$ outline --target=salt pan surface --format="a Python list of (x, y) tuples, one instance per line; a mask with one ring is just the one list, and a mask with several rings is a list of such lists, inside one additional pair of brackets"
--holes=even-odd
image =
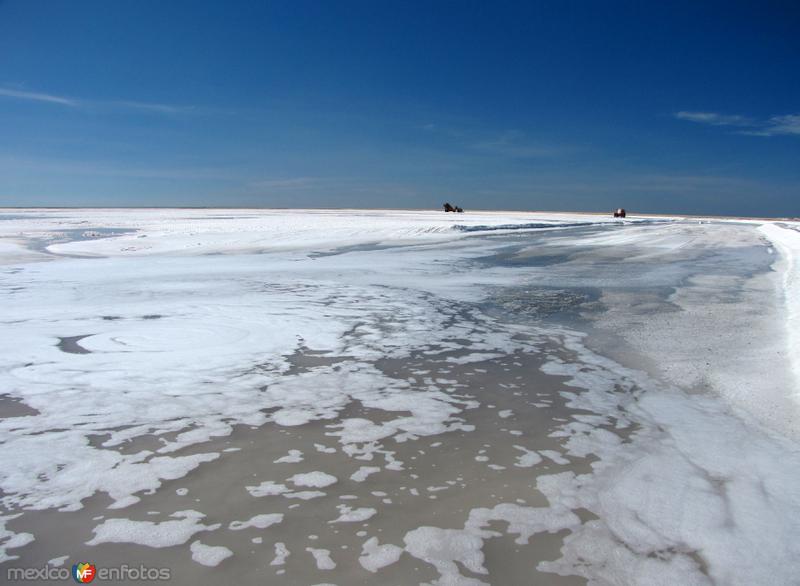
[[(605, 219), (553, 214), (473, 214), (457, 217), (405, 212), (232, 212), (236, 221), (209, 218), (206, 211), (125, 212), (105, 210), (0, 223), (0, 248), (5, 335), (0, 338), (0, 386), (30, 411), (0, 420), (0, 487), (5, 510), (81, 509), (97, 493), (109, 494), (114, 508), (131, 507), (130, 518), (109, 518), (96, 526), (90, 544), (129, 543), (160, 547), (187, 543), (196, 533), (218, 529), (197, 511), (181, 511), (165, 522), (135, 521), (137, 507), (160, 497), (164, 483), (216, 465), (241, 452), (203, 449), (237, 428), (300, 430), (323, 421), (325, 444), (284, 447), (267, 461), (276, 469), (240, 484), (254, 497), (284, 496), (294, 500), (285, 516), (317, 505), (335, 516), (338, 478), (322, 470), (286, 477), (289, 463), (337, 457), (355, 465), (335, 474), (366, 486), (402, 479), (386, 504), (430, 497), (448, 478), (425, 481), (424, 452), (399, 448), (438, 434), (448, 447), (458, 438), (486, 433), (485, 423), (468, 425), (464, 414), (486, 408), (481, 386), (464, 383), (464, 371), (479, 379), (488, 369), (471, 369), (479, 361), (498, 364), (516, 352), (534, 355), (552, 347), (543, 372), (567, 381), (567, 412), (554, 419), (550, 445), (536, 445), (521, 413), (530, 397), (498, 401), (493, 421), (513, 416), (512, 442), (488, 475), (530, 474), (531, 503), (476, 502), (442, 529), (427, 523), (406, 532), (404, 552), (434, 567), (441, 582), (482, 583), (462, 574), (463, 568), (491, 582), (484, 556), (486, 542), (510, 533), (521, 547), (538, 534), (565, 533), (558, 559), (539, 563), (538, 571), (585, 577), (598, 583), (791, 584), (799, 573), (800, 496), (795, 488), (800, 469), (796, 442), (786, 433), (797, 420), (795, 406), (779, 399), (797, 394), (798, 386), (780, 373), (800, 359), (797, 339), (798, 232), (783, 224), (609, 223)], [(494, 314), (483, 305), (499, 288), (544, 287), (596, 289), (620, 336), (645, 356), (660, 344), (664, 376), (623, 367), (624, 358), (604, 357), (588, 337), (575, 329)], [(68, 242), (52, 233), (89, 221), (138, 231), (113, 238)], [(401, 560), (401, 548), (371, 539), (363, 544), (359, 564), (370, 573)], [(31, 532), (0, 530), (0, 562), (37, 546)], [(775, 247), (776, 302), (768, 297), (755, 262), (767, 244)], [(390, 518), (386, 508), (339, 506), (339, 521), (370, 521), (371, 528)], [(406, 361), (415, 352), (450, 368), (435, 373), (430, 365), (396, 377), (385, 364)], [(231, 529), (260, 528), (279, 522), (280, 513), (246, 516), (224, 519)], [(19, 247), (19, 233), (52, 242), (50, 252), (91, 257), (57, 259)], [(231, 550), (192, 542), (192, 559), (220, 563)], [(308, 548), (320, 570), (336, 570), (329, 550)], [(462, 456), (489, 461), (482, 440)], [(58, 340), (78, 338), (85, 353), (68, 352)], [(272, 564), (284, 564), (289, 549), (279, 541)], [(439, 496), (448, 497), (475, 479), (461, 478)], [(299, 368), (294, 358), (307, 352), (320, 360)], [(587, 303), (598, 329), (613, 328)], [(511, 265), (501, 262), (511, 247), (523, 253)], [(558, 408), (551, 397), (533, 402), (541, 409)], [(670, 338), (693, 348), (684, 359)], [(732, 361), (720, 360), (710, 349), (723, 349)], [(763, 351), (749, 350), (742, 332)], [(515, 384), (497, 389), (512, 396)]]

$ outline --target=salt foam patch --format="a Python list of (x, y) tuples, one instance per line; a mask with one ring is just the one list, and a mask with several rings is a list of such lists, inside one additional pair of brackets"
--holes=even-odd
[(287, 498), (293, 499), (308, 500), (321, 497), (326, 496), (326, 493), (321, 491), (300, 491), (296, 492), (289, 492), (282, 495)]
[(322, 488), (333, 485), (339, 481), (335, 476), (319, 471), (314, 471), (306, 473), (296, 474), (288, 479), (291, 482), (297, 486), (317, 488)]
[(513, 445), (514, 448), (523, 452), (522, 454), (517, 456), (517, 461), (514, 465), (521, 468), (528, 467), (532, 467), (540, 463), (542, 459), (537, 452), (518, 445)]
[(526, 507), (510, 503), (503, 503), (491, 508), (479, 508), (471, 510), (465, 526), (465, 530), (482, 537), (500, 536), (497, 532), (483, 530), (493, 521), (503, 521), (508, 523), (507, 533), (515, 533), (519, 535), (515, 542), (519, 544), (527, 544), (530, 537), (537, 533), (558, 531), (566, 527), (574, 527), (580, 524), (579, 518), (566, 507), (556, 506), (546, 508), (542, 507)]
[(481, 574), (488, 574), (487, 569), (483, 566), (484, 560), (484, 555), (482, 551), (483, 541), (480, 537), (463, 530), (445, 529), (427, 526), (423, 526), (406, 533), (404, 539), (405, 549), (409, 554), (434, 566), (441, 576), (441, 583), (448, 584), (482, 585), (487, 583), (478, 580), (464, 577), (460, 572), (456, 561), (474, 573)]
[[(298, 264), (276, 257), (275, 268), (265, 283), (264, 263), (241, 257), (151, 258), (147, 263), (92, 260), (92, 267), (68, 259), (41, 265), (26, 275), (24, 291), (8, 300), (8, 310), (17, 317), (7, 336), (0, 337), (0, 385), (39, 414), (0, 421), (0, 460), (11, 464), (0, 469), (2, 500), (7, 507), (80, 509), (82, 500), (101, 490), (109, 493), (119, 508), (138, 502), (137, 493), (157, 491), (164, 479), (176, 479), (219, 455), (201, 454), (171, 458), (167, 454), (232, 432), (233, 425), (300, 424), (319, 419), (335, 419), (350, 402), (403, 415), (377, 425), (347, 419), (333, 435), (354, 455), (369, 442), (392, 437), (403, 440), (467, 428), (456, 417), (469, 404), (434, 385), (410, 395), (408, 382), (395, 380), (363, 361), (406, 356), (416, 348), (458, 349), (466, 338), (477, 352), (506, 352), (522, 345), (486, 323), (466, 325), (450, 318), (458, 309), (434, 304), (423, 292), (322, 279), (312, 273), (298, 278)], [(357, 358), (291, 375), (286, 357), (297, 350), (300, 336), (307, 347)], [(125, 454), (113, 449), (143, 436), (156, 436), (163, 441), (157, 457), (148, 452)], [(67, 353), (58, 348), (58, 336), (87, 333), (80, 343), (89, 354)], [(89, 439), (98, 436), (108, 436), (98, 448)], [(391, 460), (386, 467), (402, 469), (402, 462)], [(298, 461), (299, 454), (290, 453), (285, 461)], [(328, 269), (349, 265), (339, 260)]]
[(54, 558), (50, 559), (47, 563), (52, 566), (57, 567), (61, 567), (69, 558), (68, 554), (67, 555), (61, 556)]
[(354, 522), (362, 522), (372, 518), (377, 512), (376, 508), (364, 507), (352, 509), (352, 508), (345, 505), (338, 505), (337, 508), (340, 512), (340, 516), (329, 523)]
[(581, 521), (568, 507), (562, 504), (549, 507), (526, 507), (510, 503), (503, 503), (491, 508), (478, 508), (471, 510), (463, 529), (444, 529), (433, 527), (421, 527), (407, 533), (404, 539), (408, 553), (434, 566), (440, 574), (439, 584), (484, 584), (484, 582), (463, 576), (456, 561), (474, 573), (488, 574), (483, 564), (484, 560), (483, 550), (484, 540), (501, 536), (499, 532), (487, 528), (494, 522), (501, 521), (508, 524), (507, 533), (518, 534), (517, 544), (527, 544), (531, 536), (543, 532), (552, 532), (579, 526)]
[(276, 542), (274, 546), (274, 551), (275, 557), (270, 563), (270, 565), (275, 566), (279, 566), (284, 565), (286, 560), (290, 554), (290, 551), (286, 547), (285, 543), (281, 542)]
[(330, 550), (307, 547), (306, 550), (314, 557), (318, 570), (331, 570), (336, 568), (336, 563), (330, 558)]
[[(216, 453), (203, 453), (177, 457), (153, 456), (152, 452), (144, 451), (133, 454), (122, 454), (114, 450), (98, 450), (90, 447), (79, 430), (52, 431), (38, 435), (17, 435), (14, 440), (0, 445), (0, 458), (7, 462), (15, 462), (13, 475), (7, 468), (2, 488), (16, 497), (4, 496), (6, 503), (16, 502), (37, 509), (57, 507), (67, 511), (82, 508), (80, 501), (99, 491), (105, 492), (115, 501), (111, 508), (122, 508), (140, 500), (134, 493), (159, 489), (163, 480), (171, 480), (183, 477), (202, 463), (212, 461), (220, 456)], [(50, 460), (44, 460), (45, 453)]]
[(285, 484), (277, 483), (273, 481), (265, 481), (256, 486), (245, 486), (246, 489), (252, 496), (257, 497), (270, 496), (277, 495), (289, 492), (288, 488)]
[(372, 537), (365, 542), (362, 547), (362, 554), (359, 558), (359, 563), (367, 570), (374, 573), (381, 569), (398, 561), (404, 549), (395, 545), (389, 544), (380, 545), (377, 537)]
[(167, 547), (182, 544), (189, 540), (195, 533), (206, 531), (213, 531), (219, 528), (220, 524), (203, 525), (200, 521), (206, 516), (201, 513), (191, 510), (174, 512), (171, 516), (177, 519), (158, 523), (118, 518), (108, 519), (93, 529), (95, 536), (85, 543), (89, 545), (97, 545), (103, 543), (132, 543), (152, 547)]
[(20, 516), (19, 513), (15, 515), (8, 515), (4, 516), (0, 515), (0, 563), (18, 558), (19, 556), (9, 555), (6, 550), (22, 547), (34, 541), (34, 535), (30, 533), (15, 533), (5, 527), (7, 522)]
[(241, 530), (251, 528), (264, 529), (272, 525), (282, 523), (285, 514), (279, 513), (273, 513), (271, 514), (262, 514), (254, 516), (246, 521), (234, 521), (229, 524), (229, 530)]
[(233, 552), (229, 548), (222, 546), (212, 546), (206, 545), (198, 541), (193, 541), (190, 547), (192, 558), (194, 561), (203, 565), (213, 567), (218, 565), (227, 558), (232, 556)]
[(350, 476), (350, 479), (356, 482), (364, 482), (367, 478), (369, 476), (375, 473), (380, 472), (381, 468), (374, 466), (361, 466), (358, 471), (357, 471)]
[(295, 449), (291, 449), (287, 455), (282, 457), (275, 460), (274, 463), (298, 463), (303, 461), (303, 452)]

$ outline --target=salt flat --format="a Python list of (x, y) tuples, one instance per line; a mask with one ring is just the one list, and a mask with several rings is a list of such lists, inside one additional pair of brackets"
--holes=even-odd
[(377, 583), (506, 584), (535, 579), (554, 584), (792, 584), (800, 570), (800, 469), (798, 393), (798, 225), (788, 222), (747, 222), (678, 218), (631, 218), (623, 222), (591, 214), (337, 210), (11, 210), (0, 214), (0, 291), (2, 298), (0, 353), (1, 560), (6, 567), (37, 567), (62, 556), (110, 565), (134, 561), (170, 569), (177, 583), (217, 583), (221, 578), (274, 583)]

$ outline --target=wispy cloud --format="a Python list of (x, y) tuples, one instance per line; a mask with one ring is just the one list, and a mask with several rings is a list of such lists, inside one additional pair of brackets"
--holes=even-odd
[(143, 111), (164, 114), (179, 114), (197, 110), (192, 107), (159, 103), (155, 103), (125, 100), (97, 100), (79, 99), (71, 97), (24, 90), (0, 87), (0, 97), (29, 101), (47, 103), (70, 107), (82, 107), (89, 108), (93, 107), (116, 108)]
[(681, 120), (683, 120), (717, 126), (751, 126), (755, 121), (740, 115), (728, 115), (712, 112), (680, 111), (675, 113), (675, 117)]
[(761, 136), (788, 135), (800, 135), (800, 114), (788, 114), (790, 115), (775, 116), (771, 117), (762, 127), (751, 130), (743, 131), (742, 134)]
[(99, 102), (106, 105), (120, 107), (166, 114), (176, 114), (185, 113), (194, 110), (192, 107), (180, 106), (156, 103), (148, 103), (132, 101), (109, 101), (105, 102)]
[(529, 158), (548, 157), (558, 154), (562, 150), (551, 146), (534, 143), (528, 140), (524, 132), (517, 130), (510, 130), (504, 132), (498, 136), (487, 140), (479, 141), (471, 145), (473, 149), (502, 156), (517, 158)]
[(43, 93), (16, 90), (7, 88), (0, 88), (0, 96), (15, 99), (50, 103), (73, 107), (79, 104), (77, 101), (69, 98)]
[(726, 126), (739, 128), (735, 133), (753, 136), (800, 135), (800, 114), (792, 114), (773, 116), (767, 119), (758, 119), (737, 115), (730, 115), (713, 112), (680, 111), (673, 114), (676, 119), (715, 126)]

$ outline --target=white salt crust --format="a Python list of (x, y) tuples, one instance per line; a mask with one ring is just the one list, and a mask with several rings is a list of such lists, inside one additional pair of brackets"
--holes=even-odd
[[(800, 473), (796, 443), (738, 418), (714, 395), (686, 395), (588, 351), (576, 331), (493, 328), (490, 320), (474, 312), (467, 326), (449, 322), (447, 310), (430, 302), (436, 295), (463, 301), (480, 299), (485, 287), (520, 283), (521, 274), (498, 268), (461, 274), (443, 273), (437, 248), (322, 257), (309, 264), (303, 250), (378, 241), (445, 241), (454, 259), (490, 254), (491, 244), (472, 250), (453, 222), (474, 226), (531, 221), (540, 216), (477, 215), (456, 219), (398, 213), (370, 214), (243, 214), (235, 229), (192, 210), (179, 212), (194, 218), (184, 221), (167, 212), (89, 212), (95, 222), (139, 229), (131, 236), (52, 245), (53, 251), (118, 257), (30, 264), (7, 281), (20, 287), (3, 301), (13, 319), (0, 339), (0, 386), (35, 412), (31, 415), (0, 420), (0, 486), (7, 509), (79, 509), (84, 498), (105, 491), (120, 509), (218, 457), (217, 453), (172, 456), (179, 449), (230, 434), (233, 424), (294, 426), (321, 419), (336, 420), (330, 435), (346, 455), (367, 461), (383, 458), (389, 471), (405, 466), (379, 442), (411, 440), (470, 428), (458, 420), (459, 413), (478, 404), (453, 398), (450, 379), (431, 380), (428, 388), (408, 397), (409, 381), (392, 379), (368, 364), (379, 357), (399, 358), (418, 348), (463, 349), (454, 339), (469, 340), (471, 349), (450, 362), (458, 366), (519, 350), (536, 351), (537, 342), (551, 337), (574, 354), (573, 363), (551, 358), (544, 371), (570, 378), (569, 406), (582, 411), (555, 432), (565, 451), (515, 448), (518, 467), (537, 466), (543, 456), (556, 465), (593, 455), (591, 473), (562, 472), (538, 477), (537, 487), (549, 499), (550, 507), (526, 507), (509, 503), (469, 511), (463, 529), (418, 528), (405, 535), (405, 552), (435, 566), (444, 581), (480, 582), (460, 575), (459, 564), (478, 575), (485, 574), (481, 544), (499, 534), (489, 524), (500, 520), (521, 544), (537, 533), (568, 530), (560, 558), (540, 565), (542, 571), (583, 576), (598, 583), (708, 583), (695, 557), (700, 556), (712, 581), (726, 584), (791, 583), (800, 572), (797, 533), (800, 498), (794, 488)], [(202, 523), (202, 512), (180, 511), (161, 523), (112, 517), (97, 525), (91, 543), (134, 543), (161, 548), (188, 542), (196, 533), (220, 528)], [(765, 224), (761, 230), (779, 252), (776, 268), (785, 310), (788, 357), (797, 365), (797, 236), (785, 225)], [(612, 230), (576, 240), (574, 246), (642, 246), (656, 252), (686, 245), (686, 238), (670, 224)], [(325, 492), (290, 489), (287, 484), (318, 489), (330, 474), (318, 470), (305, 485), (290, 478), (246, 487), (254, 497), (320, 498)], [(298, 349), (298, 332), (308, 348), (352, 359), (288, 376), (286, 356)], [(43, 235), (83, 221), (87, 214), (65, 211), (63, 218), (0, 224), (1, 230)], [(351, 401), (399, 415), (380, 423), (338, 416)], [(33, 542), (33, 534), (12, 532), (0, 526), (0, 561), (14, 558), (6, 552)], [(166, 437), (160, 449), (129, 453), (113, 449), (151, 433)], [(361, 554), (372, 568), (400, 553), (374, 540)], [(225, 551), (194, 541), (190, 549), (205, 561), (224, 560)], [(3, 241), (2, 262), (18, 262), (31, 253)], [(273, 249), (273, 255), (197, 256), (206, 252)], [(77, 344), (88, 354), (61, 351), (59, 337), (85, 335)], [(761, 396), (746, 395), (736, 405), (756, 409), (771, 408)], [(309, 548), (318, 566), (335, 567), (328, 551)], [(573, 510), (589, 509), (598, 519), (581, 524)], [(609, 428), (637, 427), (625, 443)], [(377, 327), (384, 316), (392, 316), (396, 327)], [(101, 446), (90, 445), (89, 436), (108, 436)], [(574, 221), (576, 216), (549, 216), (555, 223)], [(531, 342), (512, 338), (521, 331), (531, 336)], [(285, 463), (297, 463), (300, 455), (290, 452)], [(331, 318), (317, 319), (322, 306)], [(392, 262), (375, 262), (384, 253)]]

